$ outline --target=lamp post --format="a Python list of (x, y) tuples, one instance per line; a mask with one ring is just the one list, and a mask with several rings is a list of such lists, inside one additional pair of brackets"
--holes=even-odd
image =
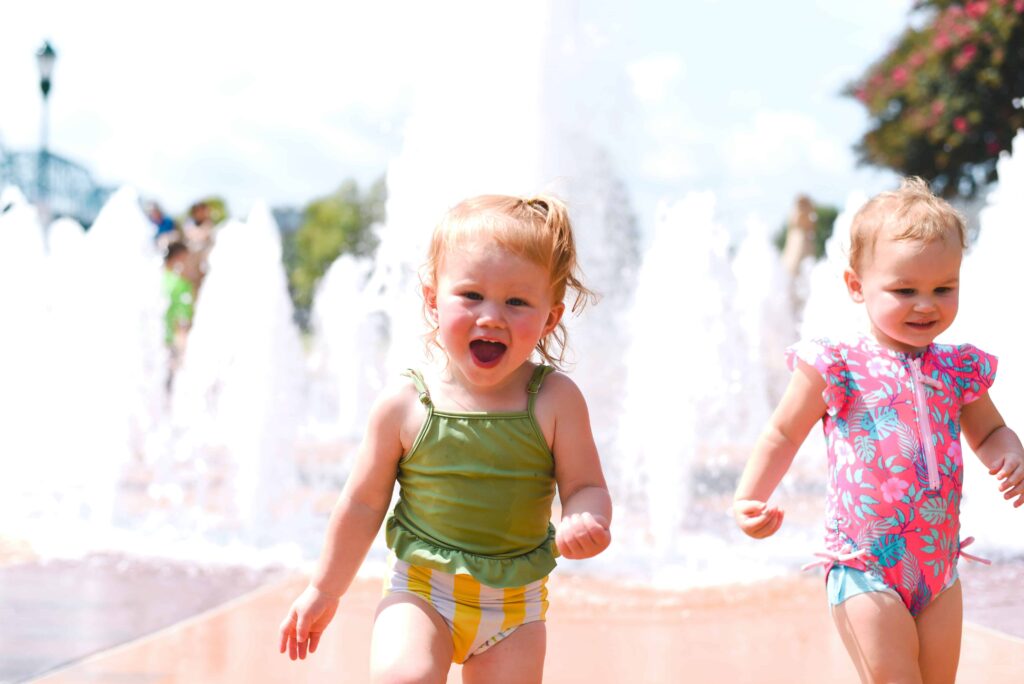
[(48, 132), (49, 124), (48, 101), (54, 64), (57, 56), (55, 51), (48, 41), (45, 41), (36, 53), (36, 57), (40, 79), (40, 88), (42, 96), (41, 131), (41, 141), (38, 162), (38, 188), (37, 186), (40, 217), (45, 224), (45, 218), (48, 189), (47, 179), (48, 165)]

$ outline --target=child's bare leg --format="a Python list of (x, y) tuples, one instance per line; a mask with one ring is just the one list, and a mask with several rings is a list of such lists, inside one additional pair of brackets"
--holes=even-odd
[(546, 649), (546, 629), (544, 621), (536, 621), (520, 626), (510, 635), (482, 653), (470, 657), (463, 666), (462, 675), (464, 684), (538, 684), (542, 681), (544, 660)]
[(852, 597), (832, 608), (832, 616), (844, 644), (853, 661), (862, 682), (867, 683), (922, 684), (919, 663), (919, 643), (917, 625), (902, 601), (895, 595), (884, 592), (867, 592)]
[(963, 611), (962, 606), (962, 589), (958, 579), (953, 585), (938, 595), (916, 618), (920, 648), (919, 663), (923, 681), (929, 684), (951, 684), (955, 681), (961, 645)]
[(453, 645), (450, 631), (437, 611), (420, 597), (406, 593), (394, 593), (385, 597), (378, 606), (372, 633), (371, 652), (371, 673), (373, 684), (445, 684), (452, 660)]

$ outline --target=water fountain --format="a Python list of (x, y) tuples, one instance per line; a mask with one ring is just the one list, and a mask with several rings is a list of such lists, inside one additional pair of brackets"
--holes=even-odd
[[(661, 204), (643, 253), (629, 198), (592, 93), (577, 88), (590, 67), (585, 39), (570, 23), (523, 8), (489, 31), (474, 4), (466, 3), (461, 19), (434, 40), (442, 49), (423, 58), (421, 79), (402, 152), (388, 169), (387, 224), (379, 228), (380, 246), (373, 263), (344, 257), (331, 267), (314, 303), (312, 352), (305, 357), (286, 294), (277, 229), (264, 205), (220, 228), (200, 298), (186, 356), (167, 401), (157, 254), (152, 247), (152, 232), (130, 189), (114, 195), (88, 235), (65, 223), (48, 227), (49, 252), (33, 210), (13, 193), (4, 193), (0, 218), (0, 298), (22, 325), (0, 342), (0, 413), (5, 421), (2, 453), (19, 464), (0, 484), (0, 513), (45, 540), (70, 520), (96, 529), (140, 531), (155, 554), (204, 540), (193, 555), (204, 559), (235, 543), (258, 549), (298, 540), (302, 559), (315, 555), (323, 528), (323, 513), (308, 510), (310, 501), (337, 491), (373, 395), (402, 369), (424, 362), (417, 273), (431, 228), (449, 205), (473, 193), (555, 191), (567, 200), (576, 224), (584, 273), (604, 299), (570, 324), (571, 372), (589, 398), (595, 430), (617, 504), (616, 545), (586, 568), (682, 586), (792, 570), (819, 539), (822, 445), (810, 439), (785, 487), (817, 502), (814, 514), (790, 519), (776, 544), (756, 546), (735, 531), (727, 510), (736, 475), (787, 374), (780, 367), (780, 349), (797, 336), (766, 227), (748, 227), (749, 237), (733, 255), (729, 229), (718, 219), (714, 196), (695, 192)], [(965, 265), (964, 331), (967, 338), (1003, 355), (999, 387), (1018, 386), (1011, 325), (986, 318), (998, 262), (1016, 246), (1024, 143), (1017, 139), (1016, 158), (1000, 162), (1001, 183), (981, 217), (981, 235)], [(837, 334), (861, 316), (842, 290), (843, 236), (863, 196), (851, 194), (826, 256), (809, 274), (810, 292), (799, 335)], [(978, 498), (977, 526), (1010, 524), (1009, 508), (989, 492)], [(142, 488), (126, 503), (123, 482), (136, 476)], [(594, 127), (566, 117), (582, 103)], [(1011, 420), (1022, 412), (1007, 391), (1003, 410)], [(293, 560), (292, 552), (271, 548), (271, 556)], [(321, 452), (315, 462), (302, 460), (307, 449)], [(546, 68), (550, 55), (559, 54), (558, 69)]]

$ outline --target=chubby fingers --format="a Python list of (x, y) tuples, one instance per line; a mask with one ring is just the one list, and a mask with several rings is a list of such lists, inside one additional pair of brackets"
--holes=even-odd
[(1024, 501), (1024, 466), (1018, 463), (1007, 463), (996, 476), (1001, 480), (1000, 485), (1000, 490), (1006, 500), (1016, 499), (1013, 504), (1016, 507), (1021, 506)]
[(295, 630), (297, 618), (296, 611), (292, 609), (281, 625), (279, 631), (280, 635), (279, 652), (284, 654), (287, 650), (292, 661), (297, 658), (297, 642)]
[(287, 652), (291, 660), (304, 659), (307, 654), (315, 651), (322, 633), (310, 633), (309, 620), (300, 614), (293, 608), (280, 627), (280, 638), (279, 649), (282, 654)]
[(563, 556), (570, 559), (578, 559), (587, 558), (601, 552), (610, 544), (611, 538), (607, 520), (602, 516), (595, 516), (588, 512), (584, 512), (571, 515), (562, 519), (556, 532), (556, 545)]
[(737, 523), (744, 532), (753, 538), (762, 538), (772, 535), (780, 528), (784, 518), (784, 511), (775, 506), (770, 506), (765, 502), (753, 500), (735, 500), (733, 508)]

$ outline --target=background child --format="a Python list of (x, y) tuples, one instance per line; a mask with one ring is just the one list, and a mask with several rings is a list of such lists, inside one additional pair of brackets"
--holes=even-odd
[(1024, 450), (1016, 434), (1006, 427), (987, 392), (995, 377), (996, 359), (971, 345), (937, 345), (932, 341), (950, 326), (957, 314), (960, 266), (965, 242), (964, 220), (949, 204), (933, 195), (921, 179), (907, 179), (898, 191), (877, 195), (856, 214), (851, 227), (850, 263), (844, 277), (851, 299), (865, 305), (871, 333), (852, 340), (815, 340), (789, 349), (792, 380), (753, 452), (735, 493), (734, 513), (741, 530), (756, 539), (773, 535), (783, 522), (783, 509), (767, 503), (813, 425), (822, 419), (829, 449), (826, 539), (827, 592), (833, 619), (863, 681), (953, 682), (959, 657), (963, 608), (956, 564), (961, 553), (959, 515), (963, 470), (960, 436), (961, 425), (970, 447), (998, 479), (1003, 496), (1019, 507), (1024, 501)]
[[(444, 682), (452, 662), (462, 662), (464, 682), (541, 682), (545, 649), (546, 580), (558, 555), (578, 559), (594, 556), (610, 545), (611, 504), (590, 426), (586, 403), (575, 383), (552, 367), (563, 359), (566, 334), (562, 319), (567, 288), (575, 291), (574, 311), (592, 295), (578, 279), (574, 239), (566, 208), (556, 199), (483, 196), (466, 200), (451, 210), (434, 232), (423, 276), (424, 310), (434, 327), (429, 338), (442, 352), (443, 366), (426, 374), (410, 371), (408, 380), (385, 393), (375, 404), (355, 465), (332, 514), (321, 559), (308, 587), (294, 602), (280, 629), (280, 648), (295, 660), (314, 650), (385, 517), (397, 478), (400, 497), (386, 524), (390, 571), (372, 632), (371, 669), (375, 681)], [(556, 484), (562, 505), (557, 532), (549, 521)], [(533, 362), (535, 352), (551, 366)]]

